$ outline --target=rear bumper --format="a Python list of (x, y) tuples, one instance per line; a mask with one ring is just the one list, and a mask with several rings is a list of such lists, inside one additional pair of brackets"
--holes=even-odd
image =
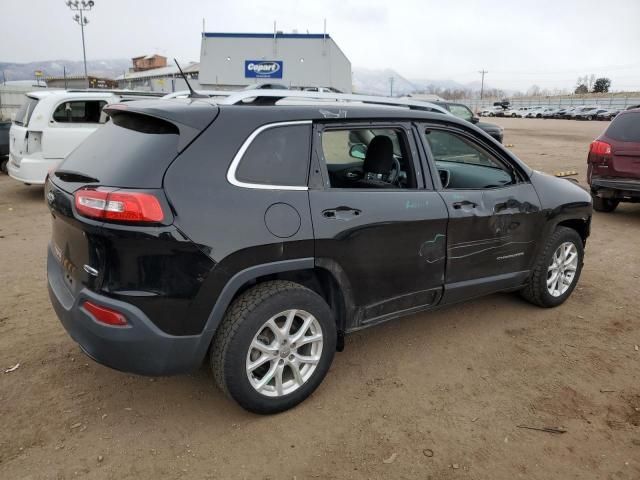
[[(65, 283), (63, 268), (49, 247), (47, 262), (48, 289), (51, 302), (60, 321), (69, 334), (80, 346), (85, 353), (99, 363), (121, 371), (145, 375), (168, 375), (188, 372), (199, 368), (207, 352), (210, 338), (206, 335), (178, 336), (168, 335), (157, 328), (142, 311), (130, 304), (97, 294), (83, 287), (75, 295)], [(125, 315), (129, 324), (125, 327), (110, 326), (98, 322), (82, 306), (86, 300), (117, 310)]]
[(37, 185), (44, 184), (47, 174), (51, 169), (56, 167), (63, 159), (45, 159), (37, 156), (29, 157), (23, 157), (18, 161), (13, 154), (9, 154), (9, 161), (7, 166), (9, 175), (16, 180), (25, 183)]
[(610, 178), (601, 178), (595, 177), (591, 179), (591, 188), (593, 191), (606, 190), (611, 190), (616, 191), (624, 195), (629, 194), (635, 196), (640, 196), (640, 179), (628, 179), (622, 178), (618, 179)]

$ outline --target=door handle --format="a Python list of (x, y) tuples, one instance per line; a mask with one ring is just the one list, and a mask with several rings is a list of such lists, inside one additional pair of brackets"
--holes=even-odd
[(322, 211), (322, 215), (326, 218), (331, 219), (342, 220), (346, 221), (358, 216), (362, 213), (361, 210), (356, 209), (349, 207), (344, 206), (340, 206), (332, 209), (327, 209)]
[(454, 209), (460, 209), (464, 207), (474, 208), (478, 207), (476, 203), (468, 200), (464, 200), (459, 202), (454, 202), (452, 205)]

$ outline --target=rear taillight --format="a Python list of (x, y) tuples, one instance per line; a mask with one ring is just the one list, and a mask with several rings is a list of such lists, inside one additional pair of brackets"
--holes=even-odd
[(605, 142), (598, 140), (594, 140), (590, 145), (590, 152), (596, 155), (600, 155), (602, 156), (611, 154), (611, 145)]
[(125, 222), (162, 222), (164, 218), (164, 213), (158, 198), (149, 193), (120, 190), (112, 190), (100, 188), (96, 189), (83, 188), (75, 192), (75, 205), (78, 213), (89, 218)]
[(113, 326), (124, 326), (128, 324), (126, 317), (121, 313), (115, 310), (102, 306), (86, 300), (83, 304), (83, 308), (89, 312), (98, 322)]

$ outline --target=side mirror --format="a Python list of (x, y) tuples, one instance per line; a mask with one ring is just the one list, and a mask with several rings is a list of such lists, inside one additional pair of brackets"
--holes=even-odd
[(476, 124), (478, 123), (480, 119), (478, 118), (480, 117), (474, 116), (473, 116), (470, 121), (471, 123)]
[(366, 144), (358, 143), (353, 145), (350, 148), (349, 155), (353, 158), (360, 159), (364, 159), (366, 155), (367, 148)]

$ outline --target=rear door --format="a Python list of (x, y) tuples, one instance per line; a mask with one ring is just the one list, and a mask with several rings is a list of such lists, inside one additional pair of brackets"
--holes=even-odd
[(453, 126), (422, 124), (420, 128), (432, 167), (439, 172), (434, 180), (447, 207), (450, 218), (447, 231), (447, 255), (444, 298), (442, 302), (449, 303), (520, 285), (528, 276), (529, 270), (542, 229), (543, 220), (538, 197), (533, 187), (509, 160), (506, 156), (479, 135)]
[(626, 112), (615, 117), (604, 134), (611, 145), (611, 153), (612, 157), (607, 171), (606, 176), (640, 179), (640, 112)]
[(10, 129), (9, 140), (9, 145), (11, 160), (18, 166), (23, 156), (28, 153), (27, 148), (27, 138), (28, 126), (32, 115), (39, 101), (39, 98), (27, 96), (25, 101), (16, 114)]
[[(309, 194), (315, 239), (315, 257), (318, 265), (338, 274), (355, 307), (353, 326), (382, 320), (397, 313), (429, 306), (439, 302), (444, 278), (445, 244), (447, 210), (441, 197), (434, 191), (428, 175), (424, 174), (419, 162), (417, 145), (409, 123), (354, 123), (315, 125), (313, 156)], [(393, 142), (393, 165), (389, 171), (365, 172), (365, 158), (372, 138), (388, 136)], [(369, 184), (362, 179), (370, 179), (375, 176)]]

